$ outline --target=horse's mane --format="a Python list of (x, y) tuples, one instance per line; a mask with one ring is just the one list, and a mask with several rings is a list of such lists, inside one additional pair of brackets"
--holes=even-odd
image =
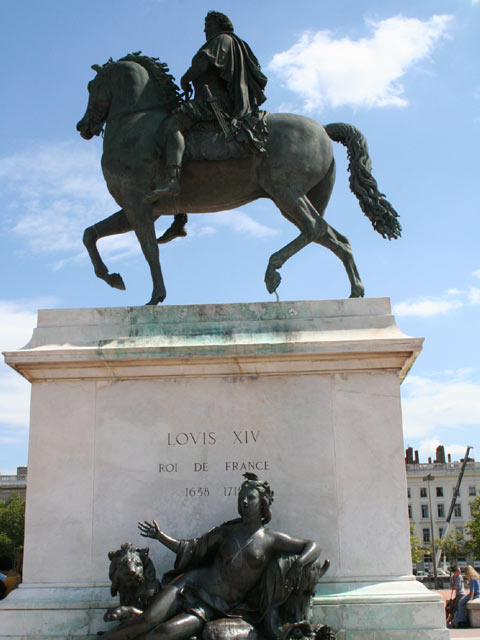
[[(161, 106), (163, 106), (169, 111), (175, 109), (181, 102), (180, 91), (178, 86), (176, 85), (174, 77), (169, 73), (169, 69), (166, 63), (160, 62), (158, 58), (141, 55), (141, 51), (129, 54), (115, 61), (117, 62), (132, 61), (142, 66), (157, 84), (161, 91)], [(111, 57), (100, 69), (104, 69), (111, 64), (116, 64)]]

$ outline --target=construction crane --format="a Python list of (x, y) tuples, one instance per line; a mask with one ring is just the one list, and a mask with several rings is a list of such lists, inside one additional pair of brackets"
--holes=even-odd
[[(469, 453), (472, 447), (468, 446), (460, 469), (449, 510), (446, 520), (446, 525), (439, 540), (445, 539), (448, 535), (451, 527), (451, 522), (455, 507), (457, 498), (459, 494), (461, 485), (468, 460)], [(435, 555), (434, 572), (436, 574), (436, 568), (439, 564), (442, 552), (442, 550), (438, 549)]]

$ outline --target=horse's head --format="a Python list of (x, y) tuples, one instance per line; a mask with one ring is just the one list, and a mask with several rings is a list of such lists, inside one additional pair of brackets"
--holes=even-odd
[(108, 117), (112, 120), (119, 113), (133, 113), (143, 110), (157, 109), (171, 112), (177, 107), (180, 101), (179, 90), (169, 72), (167, 65), (154, 58), (141, 55), (140, 51), (123, 57), (115, 62), (111, 59), (103, 65), (91, 65), (98, 75), (88, 84), (89, 98), (87, 109), (83, 118), (77, 123), (77, 129), (84, 139), (89, 139), (100, 134)]
[(104, 66), (96, 65), (91, 66), (97, 73), (96, 77), (88, 83), (89, 99), (85, 114), (76, 126), (82, 137), (88, 140), (95, 136), (100, 134), (102, 130), (109, 113), (112, 98), (109, 83), (108, 73), (111, 62), (109, 61)]

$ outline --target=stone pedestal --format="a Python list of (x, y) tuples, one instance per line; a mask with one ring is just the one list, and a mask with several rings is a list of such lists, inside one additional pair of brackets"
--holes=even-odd
[[(421, 340), (406, 336), (396, 327), (387, 298), (303, 302), (59, 310), (40, 311), (31, 342), (23, 349), (5, 354), (7, 362), (32, 382), (31, 420), (24, 575), (24, 585), (0, 604), (0, 639), (88, 637), (107, 627), (102, 620), (103, 610), (110, 605), (107, 553), (127, 540), (144, 546), (135, 522), (156, 517), (162, 529), (175, 537), (190, 538), (236, 515), (236, 492), (246, 470), (269, 480), (276, 493), (271, 526), (291, 535), (318, 540), (332, 565), (320, 584), (314, 604), (314, 617), (340, 631), (339, 638), (447, 638), (441, 599), (414, 580), (411, 571), (399, 385), (421, 349)], [(174, 554), (150, 540), (151, 555), (159, 573), (171, 567)]]

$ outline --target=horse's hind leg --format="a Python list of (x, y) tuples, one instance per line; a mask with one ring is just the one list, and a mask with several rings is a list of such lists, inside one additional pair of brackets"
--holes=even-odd
[(315, 242), (330, 249), (343, 263), (351, 285), (351, 293), (350, 297), (364, 297), (364, 286), (361, 281), (353, 256), (351, 246), (347, 238), (338, 232), (332, 227), (324, 221), (326, 227), (324, 233), (314, 239)]
[(116, 213), (101, 221), (89, 227), (84, 231), (83, 242), (89, 254), (96, 275), (112, 287), (125, 291), (125, 285), (121, 276), (117, 273), (109, 273), (108, 269), (103, 261), (97, 248), (97, 241), (102, 238), (113, 235), (122, 234), (132, 230), (132, 228), (123, 210), (121, 210)]
[(264, 280), (269, 293), (274, 293), (278, 287), (281, 281), (281, 277), (278, 271), (289, 258), (309, 244), (311, 241), (306, 234), (301, 233), (299, 236), (278, 251), (271, 255), (267, 267)]
[[(350, 297), (363, 297), (364, 293), (364, 287), (361, 281), (353, 256), (352, 248), (348, 239), (323, 220), (324, 225), (323, 232), (314, 238), (314, 242), (322, 245), (330, 249), (343, 263), (351, 286), (351, 293)], [(308, 192), (308, 197), (314, 207), (319, 211), (323, 218), (323, 213), (326, 207), (332, 190), (335, 177), (335, 166), (333, 162), (326, 180), (323, 180)]]
[(301, 232), (298, 237), (270, 257), (265, 276), (265, 283), (269, 292), (273, 293), (280, 283), (281, 277), (278, 271), (289, 258), (313, 241), (330, 249), (343, 261), (351, 286), (351, 297), (362, 297), (364, 293), (364, 288), (361, 282), (348, 239), (334, 229), (323, 219), (322, 214), (326, 206), (331, 189), (329, 185), (322, 185), (322, 189), (310, 193), (317, 196), (322, 194), (322, 198), (318, 198), (322, 210), (318, 211), (306, 195), (300, 195), (291, 188), (285, 188), (275, 193), (274, 200), (284, 216), (297, 226)]
[(280, 284), (281, 277), (278, 271), (287, 260), (314, 240), (323, 231), (325, 224), (319, 212), (315, 209), (306, 195), (300, 195), (293, 189), (289, 187), (276, 188), (272, 198), (284, 217), (297, 226), (301, 232), (299, 236), (278, 251), (271, 255), (265, 275), (265, 281), (268, 292), (273, 293)]

